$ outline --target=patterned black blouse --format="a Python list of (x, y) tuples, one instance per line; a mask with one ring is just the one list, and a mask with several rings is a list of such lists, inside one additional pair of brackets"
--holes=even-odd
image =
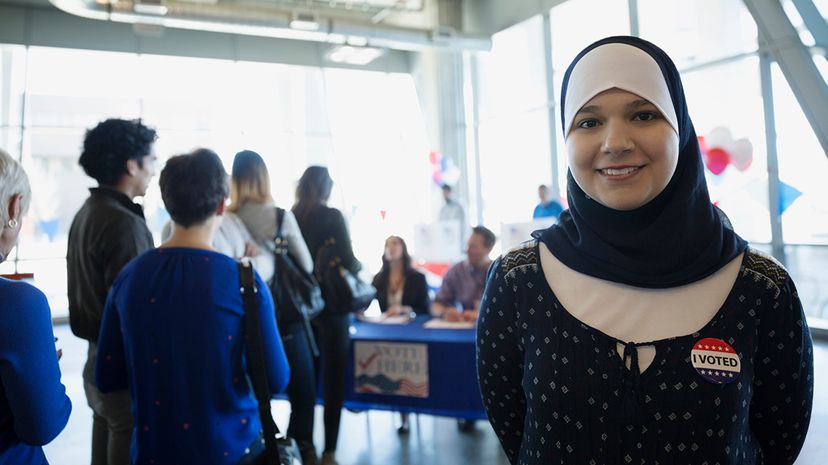
[[(612, 465), (616, 464), (769, 465), (792, 464), (799, 453), (809, 425), (813, 393), (812, 342), (795, 286), (782, 266), (773, 259), (753, 250), (745, 253), (738, 278), (721, 309), (707, 325), (695, 334), (641, 344), (626, 344), (580, 322), (563, 308), (549, 287), (540, 267), (537, 242), (512, 251), (496, 261), (490, 270), (478, 324), (477, 349), (479, 384), (489, 419), (512, 464)], [(638, 371), (637, 346), (655, 345), (656, 359), (642, 374)], [(624, 361), (615, 350), (618, 342), (625, 344)], [(711, 356), (712, 366), (693, 365)], [(730, 347), (739, 357), (726, 358)]]

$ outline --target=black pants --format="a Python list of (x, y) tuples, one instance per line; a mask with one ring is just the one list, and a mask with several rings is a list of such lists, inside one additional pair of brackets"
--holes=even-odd
[(324, 406), (325, 452), (331, 452), (336, 450), (342, 408), (344, 400), (345, 388), (345, 376), (350, 345), (350, 314), (330, 314), (327, 310), (313, 321), (313, 326), (316, 333), (320, 348), (320, 360), (321, 380), (323, 384)]
[(291, 371), (290, 379), (287, 389), (287, 393), (291, 408), (290, 419), (287, 434), (298, 442), (312, 444), (313, 440), (314, 416), (317, 388), (314, 361), (304, 323), (294, 323), (282, 326), (280, 330), (285, 351)]

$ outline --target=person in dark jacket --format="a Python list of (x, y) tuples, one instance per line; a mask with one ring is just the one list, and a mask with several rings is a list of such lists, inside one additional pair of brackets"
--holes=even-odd
[[(414, 269), (405, 241), (399, 236), (390, 236), (385, 242), (385, 246), (382, 258), (382, 267), (373, 280), (372, 284), (377, 291), (377, 298), (381, 311), (388, 316), (413, 314), (420, 315), (429, 315), (430, 301), (425, 275)], [(401, 412), (401, 426), (397, 429), (400, 434), (408, 433), (410, 429), (408, 412)]]
[(144, 196), (155, 171), (155, 155), (152, 148), (157, 136), (156, 132), (138, 120), (107, 119), (86, 133), (80, 164), (88, 175), (97, 181), (99, 187), (90, 189), (90, 196), (75, 216), (69, 231), (67, 253), (68, 295), (70, 324), (74, 335), (89, 341), (88, 359), (83, 371), (84, 387), (88, 402), (93, 411), (92, 465), (128, 465), (133, 424), (128, 390), (102, 394), (94, 384), (94, 372), (97, 340), (105, 301), (110, 287), (123, 267), (136, 256), (154, 246), (152, 235), (147, 227), (141, 206), (133, 202), (134, 198)]
[(425, 275), (413, 268), (411, 259), (405, 242), (401, 237), (391, 236), (386, 240), (381, 269), (374, 278), (372, 283), (377, 291), (377, 299), (382, 312), (389, 316), (393, 315), (414, 313), (418, 315), (429, 315), (430, 302)]
[[(296, 203), (292, 209), (315, 263), (319, 250), (329, 239), (333, 239), (338, 255), (346, 268), (355, 273), (361, 269), (361, 265), (354, 256), (345, 220), (341, 212), (326, 205), (331, 193), (333, 182), (326, 167), (312, 166), (306, 169), (299, 181), (296, 193)], [(344, 401), (344, 385), (350, 341), (349, 327), (351, 319), (348, 309), (336, 308), (328, 302), (321, 315), (312, 322), (320, 344), (321, 377), (325, 379), (324, 394), (325, 404), (324, 413), (325, 445), (321, 461), (321, 465), (336, 465), (335, 458), (342, 406)]]
[[(65, 427), (71, 411), (71, 403), (60, 380), (61, 375), (55, 350), (49, 305), (43, 293), (33, 286), (27, 283), (0, 278), (0, 380), (0, 464), (41, 465), (48, 463), (41, 447), (53, 440)], [(7, 153), (0, 148), (0, 263), (4, 261), (17, 242), (23, 219), (30, 203), (31, 193), (27, 177), (21, 166)]]

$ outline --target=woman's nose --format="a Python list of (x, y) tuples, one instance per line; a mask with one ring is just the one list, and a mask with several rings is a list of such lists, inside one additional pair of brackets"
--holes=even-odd
[(605, 128), (604, 139), (602, 146), (602, 152), (609, 155), (621, 155), (630, 151), (635, 147), (627, 125), (619, 122), (615, 123), (610, 122), (606, 124)]

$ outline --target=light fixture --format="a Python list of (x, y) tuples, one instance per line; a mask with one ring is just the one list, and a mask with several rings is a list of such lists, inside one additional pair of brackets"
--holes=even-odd
[(165, 16), (168, 12), (168, 7), (165, 5), (163, 0), (142, 0), (140, 1), (136, 1), (133, 5), (133, 10), (135, 13), (148, 15)]
[(385, 50), (381, 48), (371, 47), (361, 47), (345, 44), (347, 45), (338, 45), (331, 48), (324, 57), (331, 62), (355, 65), (365, 65), (373, 61), (384, 54)]
[(295, 12), (289, 24), (290, 28), (299, 30), (310, 31), (318, 31), (320, 28), (320, 24), (315, 14), (308, 12)]

